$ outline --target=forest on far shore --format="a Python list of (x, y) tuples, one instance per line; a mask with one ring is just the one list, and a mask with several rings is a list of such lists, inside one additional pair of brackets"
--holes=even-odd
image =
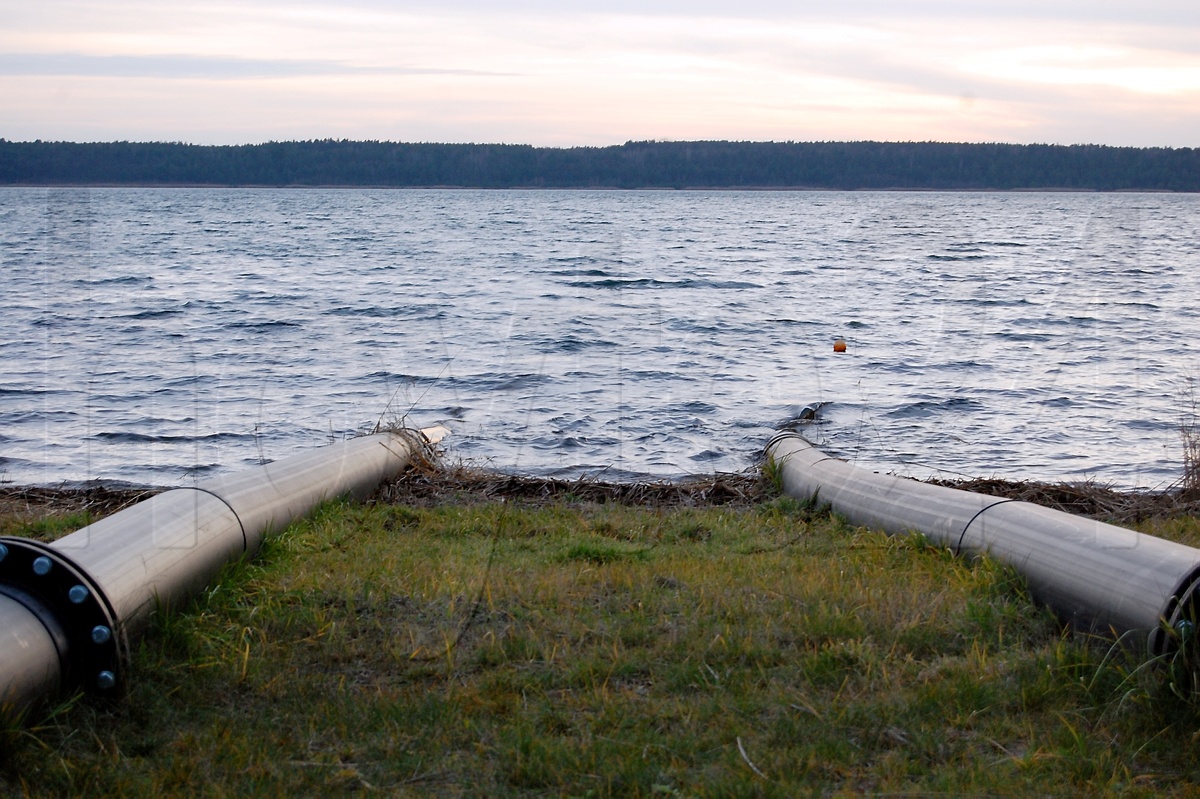
[(335, 140), (295, 141), (226, 146), (161, 143), (12, 142), (0, 138), (0, 186), (312, 186), (530, 188), (823, 189), (1161, 191), (1200, 192), (1200, 148), (1138, 148), (1095, 145), (987, 144), (920, 142), (825, 142), (637, 141), (614, 146), (557, 148), (506, 144), (454, 144)]

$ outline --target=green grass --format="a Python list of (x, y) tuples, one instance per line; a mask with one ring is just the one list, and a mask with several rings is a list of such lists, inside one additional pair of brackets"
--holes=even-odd
[[(1188, 693), (1173, 693), (1170, 668), (1142, 668), (1106, 641), (1063, 632), (1048, 612), (1031, 605), (1015, 573), (987, 559), (967, 563), (917, 537), (892, 537), (851, 527), (813, 508), (782, 498), (752, 507), (636, 508), (613, 504), (459, 504), (437, 507), (330, 505), (268, 542), (257, 561), (236, 564), (188, 611), (159, 620), (134, 653), (130, 695), (117, 704), (68, 701), (47, 720), (7, 736), (0, 772), (0, 793), (115, 795), (327, 795), (376, 790), (390, 795), (757, 796), (882, 793), (1058, 795), (1191, 793), (1200, 773), (1200, 714)], [(1157, 531), (1185, 541), (1198, 537), (1194, 518), (1163, 523)]]
[(65, 511), (32, 518), (22, 518), (15, 515), (0, 515), (0, 535), (13, 535), (44, 540), (51, 540), (61, 537), (90, 524), (97, 519), (88, 511)]

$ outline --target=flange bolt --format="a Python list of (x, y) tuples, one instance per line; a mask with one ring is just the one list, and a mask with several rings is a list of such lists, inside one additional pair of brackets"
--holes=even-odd
[(89, 598), (89, 590), (84, 585), (75, 585), (68, 591), (68, 597), (73, 604), (82, 604)]
[(116, 684), (116, 677), (113, 672), (105, 670), (100, 672), (97, 676), (96, 681), (97, 687), (102, 690), (107, 690), (113, 688)]
[(111, 639), (112, 631), (108, 626), (102, 625), (96, 625), (91, 632), (91, 637), (94, 643), (101, 645), (105, 644)]
[(35, 559), (32, 564), (32, 568), (35, 574), (39, 576), (44, 576), (50, 572), (53, 564), (49, 557), (42, 556)]

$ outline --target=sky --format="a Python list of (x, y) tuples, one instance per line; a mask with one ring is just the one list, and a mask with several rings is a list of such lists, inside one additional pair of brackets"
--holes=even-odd
[(0, 0), (0, 137), (15, 141), (177, 141), (211, 145), (332, 138), (408, 141), (527, 143), (542, 146), (611, 145), (631, 140), (880, 141), (950, 141), (1200, 147), (1200, 3), (1196, 0), (1002, 0), (739, 0), (612, 0), (608, 2), (439, 0), (306, 0), (253, 2)]

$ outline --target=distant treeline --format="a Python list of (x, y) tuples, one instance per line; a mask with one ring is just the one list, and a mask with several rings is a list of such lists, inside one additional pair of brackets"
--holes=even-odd
[(861, 142), (629, 142), (620, 146), (555, 148), (514, 145), (409, 143), (321, 140), (230, 146), (205, 146), (176, 143), (133, 143), (11, 142), (0, 138), (0, 185), (311, 186), (602, 188), (756, 188), (1018, 190), (1023, 189), (1200, 191), (1200, 148), (1134, 148), (1091, 145), (1042, 145)]

